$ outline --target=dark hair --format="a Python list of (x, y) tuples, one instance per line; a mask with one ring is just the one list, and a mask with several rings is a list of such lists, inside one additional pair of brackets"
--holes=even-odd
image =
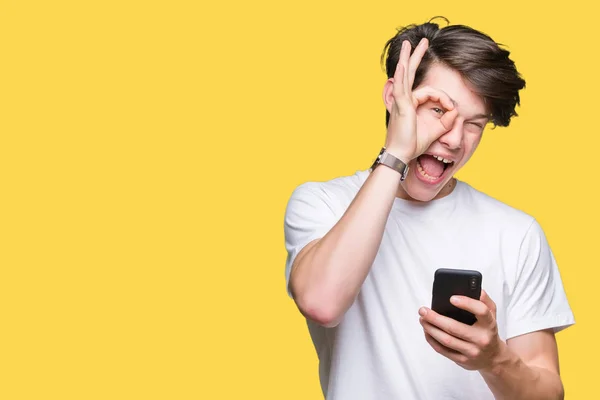
[[(470, 27), (462, 25), (448, 25), (442, 28), (432, 22), (433, 18), (429, 22), (419, 25), (415, 24), (400, 28), (395, 36), (386, 43), (381, 58), (382, 65), (387, 51), (385, 65), (388, 78), (393, 77), (398, 61), (403, 40), (409, 40), (413, 51), (422, 38), (427, 38), (429, 42), (428, 48), (416, 72), (413, 88), (417, 87), (423, 80), (430, 66), (434, 63), (440, 63), (460, 73), (473, 87), (476, 93), (482, 97), (488, 107), (491, 122), (496, 126), (508, 126), (512, 117), (517, 115), (515, 107), (520, 104), (519, 90), (525, 88), (525, 81), (518, 72), (513, 61), (509, 57), (510, 52), (504, 49), (487, 35)], [(390, 116), (386, 109), (386, 127), (389, 122)]]

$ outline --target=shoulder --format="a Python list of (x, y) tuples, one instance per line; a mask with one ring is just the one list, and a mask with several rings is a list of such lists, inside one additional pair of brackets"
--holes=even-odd
[(327, 205), (333, 209), (344, 208), (348, 207), (364, 183), (369, 173), (368, 171), (360, 170), (351, 175), (341, 176), (325, 181), (307, 181), (297, 186), (293, 191), (290, 198), (290, 203), (297, 201), (318, 205)]
[(482, 222), (492, 222), (497, 226), (520, 231), (523, 235), (534, 224), (536, 224), (535, 218), (531, 215), (524, 211), (501, 201), (473, 187), (465, 182), (461, 182), (463, 189), (463, 203), (467, 211), (475, 216)]
[(339, 177), (326, 181), (310, 181), (301, 184), (294, 189), (286, 207), (284, 219), (284, 224), (286, 239), (289, 243), (301, 242), (308, 243), (307, 239), (321, 237), (342, 217), (366, 179), (365, 171), (359, 171), (352, 175)]

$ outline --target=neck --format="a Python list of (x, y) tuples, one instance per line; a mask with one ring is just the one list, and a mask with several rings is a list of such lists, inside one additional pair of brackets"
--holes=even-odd
[[(438, 193), (432, 200), (440, 199), (450, 194), (455, 189), (457, 180), (453, 177)], [(407, 200), (417, 201), (410, 196), (401, 185), (398, 188), (396, 197), (398, 197)]]

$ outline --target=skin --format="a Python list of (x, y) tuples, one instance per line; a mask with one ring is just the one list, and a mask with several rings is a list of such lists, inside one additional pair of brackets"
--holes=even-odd
[(484, 290), (479, 301), (462, 296), (454, 296), (451, 301), (455, 306), (474, 313), (478, 320), (472, 327), (441, 315), (426, 307), (419, 309), (420, 321), (423, 328), (425, 339), (435, 351), (465, 369), (479, 371), (497, 399), (564, 399), (564, 391), (560, 377), (557, 346), (554, 334), (551, 330), (538, 331), (509, 339), (506, 343), (499, 338), (496, 317), (496, 305), (489, 297)]
[[(390, 119), (387, 142), (389, 150), (403, 160), (409, 160), (413, 172), (399, 185), (398, 196), (408, 199), (427, 201), (445, 196), (450, 192), (446, 189), (453, 175), (469, 160), (479, 144), (484, 128), (488, 121), (484, 102), (458, 73), (442, 65), (433, 65), (428, 71), (422, 84), (413, 94), (410, 88), (411, 82), (407, 71), (414, 70), (426, 49), (427, 43), (424, 39), (409, 58), (410, 47), (406, 41), (403, 45), (396, 73), (393, 79), (388, 80), (384, 88), (384, 100), (389, 111), (397, 116), (396, 120)], [(499, 338), (496, 317), (496, 305), (484, 290), (479, 301), (462, 296), (455, 296), (451, 299), (454, 305), (473, 313), (479, 320), (472, 327), (441, 315), (424, 306), (418, 311), (426, 342), (437, 352), (465, 369), (479, 371), (497, 399), (564, 399), (564, 392), (559, 373), (558, 352), (554, 333), (550, 330), (534, 332), (510, 339), (505, 343)], [(417, 157), (424, 153), (441, 155), (455, 162), (446, 170), (441, 181), (435, 184), (427, 183), (417, 177)], [(441, 124), (446, 130), (424, 150), (422, 143), (427, 143), (426, 139), (419, 141), (419, 134), (426, 138), (421, 132), (437, 132)], [(423, 103), (419, 102), (419, 92), (430, 88), (445, 93), (437, 99), (431, 96)], [(402, 123), (416, 125), (416, 139), (411, 140), (404, 137), (406, 128)], [(403, 108), (408, 107), (408, 100), (417, 105), (416, 117), (407, 118)], [(409, 120), (399, 122), (404, 117)]]
[[(386, 82), (383, 92), (383, 99), (390, 116), (386, 146), (388, 151), (404, 161), (409, 161), (410, 173), (398, 189), (397, 197), (422, 201), (428, 201), (446, 196), (450, 193), (446, 188), (456, 172), (468, 161), (479, 145), (485, 127), (489, 120), (484, 100), (478, 95), (459, 73), (441, 64), (432, 64), (421, 83), (413, 92), (402, 84), (400, 93), (396, 82), (401, 79), (412, 84), (405, 72), (416, 68), (427, 48), (427, 41), (423, 40), (409, 59), (410, 45), (404, 45), (395, 75)], [(417, 176), (417, 157), (423, 153), (441, 155), (454, 162), (444, 173), (444, 179), (439, 183), (432, 185), (419, 180)], [(409, 108), (408, 101), (419, 104), (414, 115), (407, 118), (400, 118), (409, 113), (404, 108)], [(404, 124), (416, 125), (417, 134), (410, 138), (405, 132), (409, 130)], [(431, 96), (424, 102), (420, 102), (424, 93), (439, 93), (439, 96)]]
[[(424, 38), (412, 54), (409, 42), (403, 44), (396, 72), (384, 85), (383, 99), (390, 116), (385, 146), (389, 152), (409, 164), (410, 171), (406, 180), (401, 182), (399, 173), (389, 168), (379, 167), (372, 171), (345, 213), (323, 238), (314, 240), (303, 248), (295, 259), (290, 278), (290, 289), (299, 310), (307, 319), (326, 327), (335, 327), (356, 298), (376, 256), (393, 202), (396, 197), (419, 201), (429, 201), (446, 196), (453, 190), (452, 177), (470, 158), (479, 144), (488, 118), (484, 102), (458, 73), (440, 64), (435, 64), (430, 67), (421, 85), (413, 90), (415, 72), (429, 45)], [(538, 331), (510, 339), (505, 343), (498, 337), (495, 302), (484, 293), (479, 301), (460, 296), (455, 306), (468, 310), (477, 316), (478, 322), (471, 327), (440, 315), (424, 306), (419, 311), (425, 339), (434, 350), (466, 369), (479, 371), (497, 399), (526, 400), (546, 399), (562, 399), (564, 395), (559, 373), (556, 341), (552, 331)], [(453, 161), (439, 181), (432, 184), (419, 179), (417, 161), (423, 153), (440, 155)]]

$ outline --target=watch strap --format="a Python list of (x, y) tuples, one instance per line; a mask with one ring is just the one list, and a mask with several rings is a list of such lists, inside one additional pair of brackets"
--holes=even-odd
[(398, 158), (387, 152), (386, 148), (384, 146), (380, 152), (377, 158), (370, 169), (373, 170), (377, 165), (382, 164), (400, 173), (401, 175), (401, 181), (404, 181), (407, 175), (408, 171), (408, 164), (406, 164)]

